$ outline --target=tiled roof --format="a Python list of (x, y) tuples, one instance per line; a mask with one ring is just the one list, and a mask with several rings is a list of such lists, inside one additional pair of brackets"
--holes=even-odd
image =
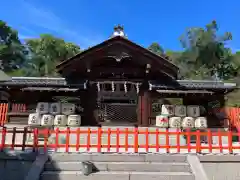
[(237, 88), (237, 87), (236, 83), (225, 83), (221, 81), (213, 81), (195, 80), (177, 80), (177, 82), (173, 84), (170, 84), (153, 81), (150, 81), (149, 84), (152, 89), (177, 89), (175, 88), (183, 89), (187, 88), (188, 89), (232, 89)]
[[(48, 91), (46, 90), (53, 91), (74, 91), (74, 88), (86, 89), (86, 81), (81, 81), (77, 84), (68, 84), (65, 79), (66, 78), (58, 78), (40, 77), (12, 77), (11, 80), (2, 82), (0, 82), (1, 87), (2, 86), (18, 86), (21, 88), (25, 87), (24, 88), (23, 90), (41, 90)], [(28, 88), (30, 89), (25, 89)]]
[(179, 84), (183, 86), (197, 88), (199, 87), (204, 88), (236, 88), (236, 83), (225, 83), (221, 81), (211, 81), (195, 80), (178, 80)]
[(7, 81), (6, 83), (15, 85), (19, 84), (34, 85), (41, 85), (39, 86), (44, 85), (44, 86), (47, 85), (67, 85), (67, 82), (66, 84), (65, 78), (56, 78), (40, 77), (12, 77), (12, 81)]
[[(232, 89), (237, 88), (237, 87), (236, 83), (225, 83), (221, 81), (213, 81), (193, 80), (178, 80), (175, 82), (170, 84), (165, 82), (149, 81), (149, 84), (152, 89), (186, 89), (184, 88), (191, 89)], [(42, 86), (52, 88), (49, 86), (53, 86), (70, 87), (74, 85), (70, 84), (67, 84), (65, 78), (59, 78), (39, 77), (11, 77), (13, 78), (9, 81), (1, 82), (0, 81), (1, 85), (15, 85), (36, 86)], [(73, 84), (79, 86), (86, 85), (86, 82), (79, 82), (79, 84)]]
[(78, 91), (78, 88), (58, 88), (44, 87), (25, 87), (27, 88), (22, 88), (23, 91), (57, 91), (70, 92), (74, 92)]

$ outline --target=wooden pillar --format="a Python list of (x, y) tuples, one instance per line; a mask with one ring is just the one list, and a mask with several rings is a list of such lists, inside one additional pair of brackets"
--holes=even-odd
[(151, 104), (150, 92), (146, 90), (145, 91), (141, 91), (139, 94), (138, 99), (138, 125), (141, 126), (145, 126), (145, 127), (149, 126), (150, 110), (150, 108), (149, 108)]
[(83, 125), (89, 125), (93, 126), (98, 124), (97, 113), (96, 114), (97, 108), (97, 92), (96, 85), (94, 84), (90, 85), (89, 86), (85, 93), (83, 93), (82, 98), (82, 102), (84, 110), (83, 115)]
[(149, 109), (150, 95), (149, 91), (144, 91), (142, 101), (143, 99), (143, 104), (142, 115), (143, 119), (142, 117), (142, 126), (147, 126), (145, 127), (149, 126), (149, 114), (150, 116)]
[(225, 95), (223, 94), (221, 94), (217, 96), (217, 100), (218, 99), (220, 104), (220, 108), (224, 108), (226, 103), (225, 99)]
[(142, 104), (143, 106), (142, 101), (143, 98), (142, 93), (140, 93), (138, 94), (138, 98), (137, 113), (137, 119), (138, 121), (137, 122), (140, 127), (142, 124), (142, 111), (143, 107)]

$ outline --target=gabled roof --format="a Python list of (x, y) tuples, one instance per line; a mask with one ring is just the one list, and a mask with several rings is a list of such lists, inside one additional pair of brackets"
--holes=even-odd
[(148, 56), (154, 59), (156, 59), (157, 62), (161, 64), (172, 70), (173, 72), (178, 73), (179, 68), (171, 62), (170, 61), (167, 57), (160, 56), (141, 46), (131, 41), (124, 37), (120, 36), (115, 36), (103, 42), (84, 51), (62, 62), (56, 67), (58, 71), (59, 71), (63, 70), (66, 66), (70, 64), (76, 60), (78, 60), (87, 56), (99, 50), (106, 48), (110, 45), (116, 43), (127, 45), (130, 47), (131, 47), (143, 54)]

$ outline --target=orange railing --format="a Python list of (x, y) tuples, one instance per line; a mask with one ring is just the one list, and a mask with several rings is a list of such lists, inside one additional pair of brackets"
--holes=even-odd
[(7, 119), (8, 107), (8, 103), (0, 103), (0, 126), (4, 126), (5, 122), (6, 124)]
[[(55, 151), (68, 152), (72, 151), (77, 152), (111, 152), (122, 153), (135, 152), (133, 153), (142, 152), (148, 152), (183, 153), (181, 152), (188, 153), (192, 152), (201, 153), (222, 153), (227, 151), (227, 153), (240, 153), (240, 142), (233, 142), (233, 139), (240, 138), (240, 133), (235, 133), (231, 131), (226, 132), (219, 128), (216, 132), (212, 132), (209, 128), (205, 133), (198, 130), (194, 132), (187, 130), (183, 132), (181, 130), (171, 131), (167, 129), (162, 130), (157, 128), (100, 128), (77, 128), (73, 129), (67, 128), (61, 130), (57, 127), (55, 130), (45, 129), (41, 130), (24, 128), (23, 130), (2, 128), (0, 132), (2, 137), (1, 136), (0, 150), (9, 149), (14, 150), (19, 149), (23, 151), (29, 149), (32, 151), (44, 150), (42, 151), (46, 152), (50, 149)], [(43, 141), (39, 141), (39, 136), (43, 136)], [(63, 137), (65, 138), (64, 142), (58, 141)], [(29, 140), (29, 135), (33, 138)], [(187, 137), (184, 140), (183, 136)], [(54, 138), (50, 138), (54, 136)]]
[(26, 106), (25, 104), (19, 103), (15, 103), (11, 104), (10, 108), (9, 109), (9, 104), (7, 103), (0, 103), (0, 126), (4, 126), (4, 125), (7, 121), (7, 114), (10, 112), (8, 111), (16, 113), (22, 112), (26, 112), (27, 111)]

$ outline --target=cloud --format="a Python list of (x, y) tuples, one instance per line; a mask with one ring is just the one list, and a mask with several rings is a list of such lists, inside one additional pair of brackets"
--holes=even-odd
[[(29, 26), (41, 28), (58, 35), (69, 41), (72, 41), (79, 44), (82, 48), (87, 48), (90, 46), (96, 45), (102, 41), (101, 37), (97, 35), (85, 33), (81, 32), (77, 30), (70, 26), (59, 17), (59, 16), (49, 9), (26, 1), (27, 0), (21, 0), (21, 8), (25, 10), (22, 12), (24, 16), (24, 21), (28, 23)], [(25, 34), (21, 34), (20, 32), (21, 37), (27, 37), (36, 36), (35, 32), (25, 27), (25, 31), (24, 29), (22, 29), (24, 32), (29, 31)], [(83, 29), (87, 32), (88, 30), (85, 28), (80, 27)]]

